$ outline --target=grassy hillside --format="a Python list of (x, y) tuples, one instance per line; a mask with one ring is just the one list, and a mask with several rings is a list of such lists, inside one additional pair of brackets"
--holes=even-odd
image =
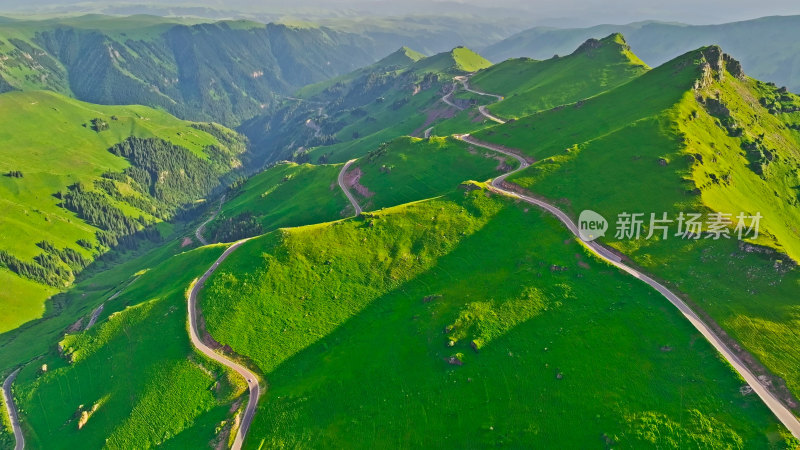
[(298, 226), (337, 220), (352, 213), (352, 208), (336, 182), (342, 165), (318, 165), (287, 163), (280, 163), (250, 178), (242, 185), (229, 194), (217, 218), (209, 226), (208, 234), (214, 236), (217, 242), (231, 242), (240, 238), (253, 236), (282, 227)]
[(555, 57), (541, 62), (524, 58), (508, 60), (478, 72), (468, 80), (473, 89), (504, 96), (498, 103), (493, 97), (467, 92), (459, 83), (452, 98), (459, 102), (464, 109), (449, 117), (433, 122), (432, 135), (471, 133), (497, 124), (478, 112), (478, 106), (493, 102), (487, 107), (493, 114), (503, 117), (514, 118), (584, 100), (632, 80), (649, 69), (631, 52), (622, 36), (614, 34), (600, 40), (589, 40), (567, 57)]
[[(110, 253), (108, 258), (98, 259), (87, 269), (76, 283), (64, 292), (56, 295), (45, 304), (46, 308), (43, 316), (12, 330), (0, 334), (0, 372), (9, 373), (11, 368), (49, 352), (61, 340), (68, 329), (80, 319), (85, 325), (95, 309), (125, 287), (140, 274), (149, 270), (175, 255), (188, 250), (183, 244), (183, 237), (176, 238), (160, 245), (147, 246), (125, 255), (119, 255), (115, 252)], [(187, 228), (186, 233), (192, 234)]]
[(11, 425), (10, 417), (8, 415), (4, 401), (4, 397), (0, 396), (0, 446), (4, 448), (13, 448), (15, 444), (13, 432)]
[[(516, 161), (475, 149), (458, 140), (441, 138), (423, 139), (401, 136), (354, 161), (345, 177), (345, 182), (364, 210), (372, 210), (422, 200), (452, 191), (465, 179), (485, 180), (515, 167)], [(353, 210), (336, 181), (343, 164), (323, 165), (280, 163), (253, 177), (229, 194), (218, 217), (208, 226), (208, 233), (218, 242), (229, 242), (282, 228), (333, 221), (352, 215)]]
[(589, 40), (568, 56), (539, 61), (521, 58), (509, 60), (480, 72), (470, 80), (475, 87), (483, 91), (503, 95), (503, 100), (489, 107), (490, 111), (502, 117), (519, 117), (587, 98), (631, 80), (645, 72), (648, 67), (631, 52), (623, 37), (618, 34), (613, 34), (600, 40)]
[[(202, 126), (179, 120), (163, 112), (140, 106), (99, 106), (76, 101), (51, 92), (12, 92), (0, 95), (0, 136), (5, 144), (0, 151), (0, 200), (5, 212), (0, 220), (0, 250), (40, 271), (47, 269), (43, 276), (29, 274), (22, 279), (8, 270), (24, 275), (25, 268), (13, 270), (12, 264), (20, 264), (4, 257), (0, 274), (9, 290), (0, 295), (0, 305), (14, 312), (0, 317), (0, 333), (43, 314), (43, 300), (68, 285), (86, 264), (113, 245), (174, 215), (181, 204), (197, 199), (188, 194), (202, 195), (218, 184), (218, 177), (240, 164), (237, 157), (245, 148), (231, 132), (218, 127)], [(153, 139), (150, 160), (143, 160), (133, 155), (122, 157), (108, 150), (132, 137)], [(33, 260), (55, 252), (41, 243), (49, 243), (57, 250), (69, 249), (69, 255), (56, 255), (61, 261)], [(170, 169), (155, 180), (147, 174)], [(195, 171), (189, 174), (174, 173), (187, 167)], [(149, 153), (141, 148), (141, 156)]]
[(516, 166), (516, 161), (512, 159), (498, 158), (496, 154), (473, 148), (462, 142), (451, 138), (440, 138), (422, 139), (407, 137), (400, 137), (367, 154), (352, 165), (349, 173), (358, 175), (358, 183), (361, 187), (357, 189), (351, 188), (363, 209), (368, 211), (421, 200), (441, 195), (456, 189), (461, 182), (468, 179), (481, 180), (492, 178)]
[(460, 191), (439, 199), (392, 208), (354, 220), (274, 232), (245, 244), (219, 268), (201, 297), (209, 329), (216, 338), (252, 359), (265, 373), (271, 389), (261, 404), (246, 446), (390, 446), (481, 445), (578, 447), (600, 445), (671, 447), (679, 442), (700, 446), (767, 446), (787, 438), (757, 398), (739, 394), (740, 380), (716, 356), (708, 344), (660, 296), (634, 280), (594, 260), (553, 218), (480, 190)]
[[(486, 103), (488, 97), (484, 96), (476, 106), (465, 109), (456, 113), (451, 117), (440, 120), (433, 123), (431, 133), (432, 136), (448, 136), (454, 134), (458, 134), (471, 133), (487, 127), (496, 125), (496, 123), (482, 115), (478, 110), (477, 105), (481, 105)], [(463, 91), (459, 89), (456, 95)]]
[[(732, 222), (727, 228), (733, 239), (683, 239), (673, 236), (663, 239), (617, 239), (611, 231), (604, 240), (622, 251), (645, 270), (664, 280), (707, 313), (772, 373), (782, 378), (795, 396), (800, 395), (799, 361), (796, 311), (800, 277), (796, 262), (800, 256), (800, 235), (795, 224), (800, 223), (797, 192), (800, 136), (797, 132), (800, 106), (797, 97), (743, 75), (738, 63), (725, 55), (716, 47), (707, 47), (680, 57), (612, 91), (589, 100), (582, 105), (538, 114), (476, 134), (479, 138), (519, 148), (541, 161), (509, 180), (549, 199), (556, 199), (574, 215), (587, 208), (602, 213), (611, 223), (612, 231), (619, 212), (644, 212), (648, 227), (650, 212), (676, 219), (679, 212), (730, 213)], [(737, 214), (762, 214), (759, 238), (740, 243), (734, 234)], [(781, 387), (783, 380), (773, 379), (781, 396), (796, 404)]]
[(171, 258), (138, 277), (116, 298), (107, 302), (98, 322), (90, 330), (80, 331), (86, 320), (71, 328), (59, 343), (58, 350), (54, 347), (43, 357), (26, 366), (15, 383), (19, 406), (24, 414), (27, 443), (33, 447), (72, 448), (80, 446), (123, 448), (144, 448), (163, 444), (197, 448), (210, 445), (231, 418), (230, 403), (245, 390), (238, 379), (213, 362), (193, 351), (186, 330), (187, 321), (185, 291), (191, 280), (201, 274), (221, 253), (224, 247), (203, 247)]

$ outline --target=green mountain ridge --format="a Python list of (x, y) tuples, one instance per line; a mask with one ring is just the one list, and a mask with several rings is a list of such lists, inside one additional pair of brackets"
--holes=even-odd
[(589, 39), (568, 56), (541, 61), (525, 59), (512, 59), (496, 65), (477, 74), (470, 80), (475, 86), (492, 93), (501, 94), (506, 98), (490, 106), (490, 111), (502, 117), (521, 117), (535, 112), (584, 99), (629, 81), (645, 72), (648, 68), (630, 49), (623, 37), (619, 34), (612, 34), (600, 40)]
[(412, 68), (413, 71), (422, 73), (429, 72), (433, 72), (445, 74), (457, 74), (473, 72), (491, 66), (490, 62), (475, 52), (465, 47), (457, 47), (449, 52), (445, 52), (429, 57), (417, 62)]
[(426, 56), (407, 47), (401, 47), (401, 48), (387, 56), (372, 64), (354, 71), (322, 82), (309, 85), (304, 87), (293, 94), (302, 98), (312, 98), (318, 95), (324, 91), (339, 83), (350, 83), (361, 77), (369, 75), (372, 72), (379, 72), (377, 71), (389, 72), (393, 70), (403, 70), (409, 67), (413, 63), (425, 58)]
[(424, 54), (411, 49), (407, 46), (403, 46), (396, 52), (379, 61), (382, 64), (386, 66), (391, 65), (404, 65), (408, 63), (417, 61), (426, 57)]
[[(798, 182), (798, 98), (782, 89), (747, 77), (738, 62), (714, 46), (693, 51), (660, 66), (626, 84), (581, 103), (547, 111), (477, 133), (477, 138), (518, 149), (540, 162), (507, 180), (560, 204), (574, 216), (586, 209), (597, 211), (613, 223), (621, 212), (640, 212), (646, 215), (667, 213), (674, 223), (680, 212), (705, 214), (718, 213), (729, 214), (731, 239), (689, 239), (673, 236), (663, 239), (628, 239), (608, 233), (603, 240), (631, 258), (631, 262), (657, 277), (683, 295), (743, 348), (741, 357), (771, 381), (777, 395), (797, 410), (800, 381), (792, 367), (799, 363), (791, 349), (800, 344), (794, 331), (796, 300), (800, 279), (797, 266), (800, 237), (794, 224), (799, 222), (797, 188)], [(761, 214), (759, 239), (739, 241), (733, 232), (738, 214)]]

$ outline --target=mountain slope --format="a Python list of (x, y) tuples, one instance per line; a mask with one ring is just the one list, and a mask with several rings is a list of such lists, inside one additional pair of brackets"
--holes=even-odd
[(568, 56), (541, 61), (522, 59), (509, 60), (494, 66), (475, 75), (469, 80), (474, 86), (484, 91), (499, 94), (505, 97), (502, 101), (490, 106), (490, 111), (502, 117), (520, 117), (542, 110), (584, 99), (613, 88), (643, 74), (648, 68), (637, 56), (633, 54), (622, 36), (618, 34), (613, 34), (600, 40), (589, 40)]
[[(712, 446), (748, 444), (767, 447), (774, 421), (754, 397), (741, 397), (738, 381), (674, 311), (662, 309), (663, 301), (641, 284), (595, 261), (553, 220), (474, 186), (438, 199), (373, 212), (360, 219), (275, 232), (246, 243), (223, 263), (200, 296), (210, 333), (256, 363), (270, 382), (271, 396), (260, 405), (246, 447), (361, 444), (427, 446), (443, 442), (460, 447), (478, 442), (487, 445), (533, 446), (540, 444), (575, 446), (606, 439), (622, 445), (664, 445), (680, 441)], [(384, 424), (379, 433), (362, 424), (377, 420)], [(713, 433), (704, 432), (701, 423), (709, 423)], [(690, 376), (697, 384), (679, 381)]]
[[(43, 301), (56, 290), (68, 286), (89, 263), (112, 247), (134, 248), (140, 237), (156, 240), (160, 239), (159, 223), (171, 218), (219, 186), (220, 178), (239, 166), (245, 145), (236, 134), (220, 127), (182, 121), (163, 112), (140, 106), (100, 106), (83, 103), (51, 92), (12, 92), (0, 95), (0, 134), (6, 144), (0, 151), (0, 202), (5, 212), (0, 220), (0, 251), (3, 277), (12, 280), (9, 293), (0, 295), (4, 308), (16, 305), (14, 314), (4, 314), (0, 328), (4, 331), (42, 314)], [(25, 292), (24, 301), (11, 294)], [(48, 124), (48, 133), (42, 133), (42, 124)]]
[(431, 198), (450, 192), (463, 181), (468, 179), (484, 181), (506, 172), (516, 166), (515, 162), (489, 153), (480, 151), (452, 138), (438, 138), (422, 139), (410, 137), (399, 137), (370, 152), (353, 163), (346, 179), (354, 181), (351, 189), (364, 210), (370, 211)]
[[(797, 194), (799, 157), (798, 98), (772, 85), (745, 76), (739, 63), (714, 47), (706, 47), (677, 58), (624, 85), (578, 105), (534, 115), (475, 134), (480, 139), (520, 149), (540, 162), (508, 180), (545, 198), (556, 199), (575, 216), (588, 208), (608, 218), (612, 230), (620, 212), (644, 213), (644, 233), (637, 239), (610, 232), (602, 239), (632, 258), (634, 263), (665, 281), (705, 313), (744, 348), (741, 357), (766, 377), (784, 402), (797, 410), (800, 379), (792, 368), (800, 363), (792, 349), (800, 345), (796, 333), (797, 294), (800, 278), (796, 262), (800, 256), (800, 235), (795, 224), (800, 223)], [(699, 239), (671, 236), (646, 240), (650, 214), (667, 213), (675, 233), (679, 213), (701, 213), (706, 223), (712, 213), (730, 214), (731, 223), (724, 227), (732, 239)], [(759, 238), (738, 240), (735, 231), (737, 214), (761, 214)], [(709, 237), (709, 224), (704, 223), (701, 235)]]
[[(194, 352), (186, 332), (185, 288), (188, 284), (212, 263), (225, 249), (220, 246), (209, 246), (166, 259), (139, 276), (127, 281), (117, 297), (108, 300), (98, 314), (97, 323), (87, 330), (89, 319), (85, 317), (59, 337), (58, 346), (54, 346), (40, 359), (24, 368), (15, 384), (18, 404), (25, 413), (27, 444), (34, 447), (73, 448), (77, 446), (141, 448), (162, 445), (197, 448), (209, 445), (230, 429), (232, 403), (244, 390), (238, 379), (216, 363)], [(46, 410), (39, 407), (45, 398)]]
[(548, 58), (554, 54), (566, 54), (588, 38), (600, 38), (611, 33), (623, 33), (634, 52), (651, 66), (659, 65), (683, 53), (705, 45), (718, 44), (741, 62), (755, 78), (788, 86), (794, 92), (800, 92), (799, 62), (800, 54), (800, 16), (780, 17), (776, 16), (738, 22), (715, 25), (693, 25), (647, 22), (619, 25), (601, 25), (589, 28), (569, 29), (559, 29), (539, 27), (526, 30), (488, 47), (482, 52), (490, 59), (497, 62), (514, 57), (530, 57), (538, 59)]
[(242, 238), (255, 236), (279, 228), (306, 225), (337, 220), (352, 214), (348, 201), (336, 182), (342, 165), (316, 165), (281, 162), (250, 178), (241, 185), (226, 194), (226, 199), (218, 216), (208, 227), (208, 234), (214, 237), (214, 242), (232, 242)]
[(426, 57), (426, 56), (405, 46), (374, 63), (343, 75), (320, 82), (305, 86), (297, 91), (294, 95), (306, 99), (315, 97), (327, 89), (329, 89), (338, 84), (349, 84), (354, 82), (361, 77), (367, 76), (371, 73), (384, 73), (405, 70), (414, 63)]
[(424, 125), (440, 116), (450, 116), (453, 112), (445, 105), (437, 104), (445, 91), (453, 88), (452, 78), (489, 65), (487, 61), (469, 49), (460, 47), (432, 56), (423, 58), (407, 49), (400, 49), (377, 63), (338, 78), (302, 89), (298, 93), (299, 98), (274, 114), (267, 113), (246, 123), (240, 128), (256, 147), (268, 145), (279, 150), (272, 155), (273, 160), (291, 156), (298, 162), (339, 163), (360, 156), (397, 136), (422, 133)]

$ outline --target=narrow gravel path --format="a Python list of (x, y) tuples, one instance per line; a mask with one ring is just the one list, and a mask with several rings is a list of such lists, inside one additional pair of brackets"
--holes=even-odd
[[(749, 384), (764, 403), (792, 434), (796, 438), (800, 439), (800, 420), (770, 391), (760, 383), (757, 377), (707, 324), (681, 299), (667, 288), (647, 275), (623, 263), (621, 258), (596, 242), (583, 242), (592, 252), (605, 261), (648, 284), (669, 300), (742, 377)], [(508, 190), (504, 186), (505, 178), (529, 166), (526, 160), (518, 155), (508, 152), (497, 146), (479, 141), (468, 135), (456, 135), (455, 137), (470, 144), (494, 151), (516, 158), (520, 164), (518, 168), (494, 179), (490, 184), (490, 189), (501, 194), (516, 198), (544, 209), (554, 215), (579, 239), (578, 228), (568, 215), (556, 207), (544, 201)]]
[(18, 412), (11, 390), (13, 383), (21, 369), (22, 368), (17, 368), (4, 382), (2, 392), (4, 402), (8, 415), (10, 418), (16, 443), (14, 448), (17, 450), (22, 450), (25, 446), (25, 442), (19, 420)]
[(355, 198), (352, 194), (347, 187), (344, 179), (346, 173), (350, 166), (357, 159), (353, 159), (345, 163), (338, 176), (338, 183), (340, 187), (350, 202), (354, 209), (355, 213), (354, 215), (356, 216), (361, 215), (362, 209)]

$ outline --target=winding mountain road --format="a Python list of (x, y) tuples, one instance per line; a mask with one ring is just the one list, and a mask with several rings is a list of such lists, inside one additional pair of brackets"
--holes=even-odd
[(195, 236), (202, 245), (206, 245), (210, 244), (203, 238), (202, 234), (207, 224), (214, 220), (221, 210), (225, 197), (224, 193), (220, 199), (218, 208), (208, 219), (199, 225), (195, 232)]
[[(504, 97), (500, 95), (488, 93), (481, 91), (473, 89), (469, 86), (469, 76), (458, 76), (453, 78), (462, 84), (463, 88), (467, 91), (476, 94), (484, 96), (492, 97), (500, 101), (504, 99)], [(478, 106), (478, 111), (485, 117), (493, 121), (501, 124), (506, 123), (506, 121), (490, 113), (487, 109), (487, 105)]]
[(348, 161), (347, 161), (341, 170), (338, 176), (338, 183), (340, 187), (350, 202), (354, 209), (355, 213), (355, 216), (361, 215), (362, 209), (355, 198), (347, 187), (344, 179), (347, 171), (351, 164), (357, 160), (353, 159)]
[(478, 107), (478, 111), (485, 117), (491, 120), (500, 124), (502, 124), (506, 123), (506, 121), (490, 113), (484, 105)]
[[(795, 438), (800, 439), (800, 420), (768, 389), (760, 382), (758, 378), (713, 330), (679, 297), (663, 285), (647, 275), (625, 264), (621, 257), (595, 241), (587, 242), (580, 239), (578, 227), (568, 215), (555, 206), (542, 200), (518, 193), (506, 188), (505, 181), (511, 175), (525, 169), (531, 164), (520, 155), (511, 152), (501, 146), (480, 141), (467, 134), (453, 136), (467, 143), (515, 158), (519, 163), (519, 167), (490, 181), (489, 189), (500, 194), (512, 197), (543, 209), (555, 216), (591, 251), (601, 259), (644, 282), (656, 290), (678, 309), (681, 313), (728, 362), (750, 386), (762, 401)], [(502, 101), (502, 96), (474, 90), (468, 86), (469, 76), (455, 77), (467, 91), (478, 94), (492, 97)], [(488, 113), (484, 104), (478, 108), (483, 115), (499, 123), (506, 122)]]
[[(620, 257), (596, 242), (586, 242), (581, 240), (593, 253), (603, 260), (646, 283), (660, 293), (681, 312), (684, 316), (746, 381), (763, 402), (790, 432), (795, 438), (800, 439), (800, 421), (774, 394), (761, 384), (757, 377), (726, 344), (685, 302), (663, 285), (637, 270), (623, 263)], [(505, 178), (530, 166), (525, 159), (498, 146), (482, 142), (466, 134), (453, 136), (470, 144), (510, 156), (518, 160), (520, 164), (518, 168), (492, 180), (490, 184), (490, 190), (518, 199), (535, 206), (542, 208), (555, 216), (569, 229), (571, 233), (580, 239), (577, 227), (568, 215), (556, 207), (544, 201), (509, 190), (504, 187)]]
[(456, 83), (452, 84), (451, 88), (446, 94), (441, 97), (441, 100), (446, 104), (458, 110), (463, 110), (464, 108), (454, 103), (451, 99), (456, 89)]
[(481, 91), (473, 89), (469, 86), (469, 80), (470, 76), (458, 76), (454, 78), (454, 79), (460, 82), (465, 90), (472, 93), (485, 96), (494, 97), (497, 101), (501, 101), (505, 98), (502, 95), (494, 94)]
[(4, 402), (13, 430), (16, 443), (15, 446), (15, 450), (24, 450), (25, 442), (19, 420), (18, 411), (12, 395), (11, 388), (13, 383), (21, 369), (22, 368), (17, 368), (4, 382), (2, 388), (2, 393)]
[(242, 376), (247, 382), (250, 396), (232, 447), (233, 450), (240, 450), (254, 417), (261, 392), (258, 377), (246, 367), (218, 353), (204, 343), (198, 332), (198, 318), (200, 313), (197, 308), (197, 297), (207, 280), (227, 257), (250, 238), (234, 242), (197, 281), (192, 287), (188, 297), (189, 331), (192, 344), (203, 354), (219, 363), (232, 369)]

